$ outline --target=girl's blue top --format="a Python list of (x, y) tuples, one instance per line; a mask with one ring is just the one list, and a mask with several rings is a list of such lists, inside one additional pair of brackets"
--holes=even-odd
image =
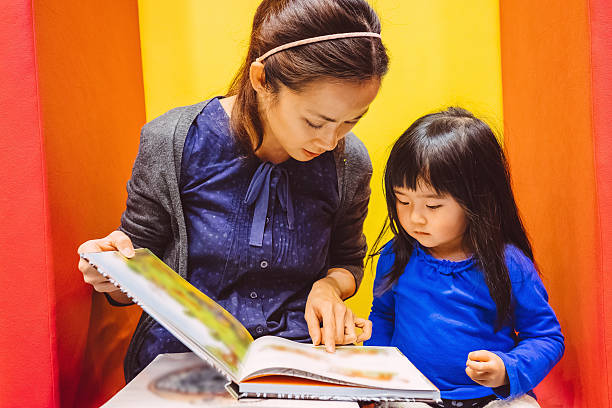
[[(374, 298), (370, 319), (373, 323), (373, 335), (366, 345), (397, 346), (425, 376), (440, 389), (443, 399), (470, 399), (495, 394), (501, 398), (511, 398), (530, 392), (547, 374), (560, 359), (564, 351), (564, 340), (559, 323), (548, 301), (548, 295), (532, 261), (517, 248), (510, 245), (506, 246), (505, 256), (512, 286), (513, 320), (506, 323), (499, 331), (495, 332), (496, 306), (490, 295), (481, 270), (472, 258), (458, 262), (436, 259), (417, 244), (403, 273), (395, 284), (380, 296)], [(498, 355), (504, 361), (510, 385), (492, 389), (478, 384), (469, 378), (465, 371), (468, 354), (477, 350), (488, 350)], [(386, 275), (391, 269), (395, 256), (389, 242), (379, 257), (374, 292), (384, 284)]]
[[(315, 281), (326, 276), (329, 266), (328, 256), (333, 218), (340, 204), (333, 152), (327, 152), (310, 161), (302, 162), (291, 159), (277, 165), (242, 155), (229, 129), (229, 118), (217, 98), (203, 109), (190, 128), (184, 146), (181, 168), (180, 191), (188, 235), (188, 270), (190, 282), (240, 320), (254, 338), (273, 335), (303, 342), (310, 340), (304, 313), (307, 297)], [(189, 351), (163, 327), (156, 322), (146, 336), (138, 357), (140, 371), (159, 353)]]

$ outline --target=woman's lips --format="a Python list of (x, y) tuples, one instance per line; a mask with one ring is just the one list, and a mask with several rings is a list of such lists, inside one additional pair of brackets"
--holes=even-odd
[(315, 153), (305, 149), (303, 149), (306, 153), (309, 156), (313, 158), (318, 156), (323, 152), (319, 153)]

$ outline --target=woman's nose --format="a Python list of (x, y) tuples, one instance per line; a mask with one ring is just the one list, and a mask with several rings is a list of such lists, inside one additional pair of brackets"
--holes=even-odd
[(338, 142), (338, 140), (337, 133), (335, 129), (331, 129), (325, 133), (321, 135), (320, 139), (321, 147), (328, 151), (329, 151), (333, 150), (336, 146)]

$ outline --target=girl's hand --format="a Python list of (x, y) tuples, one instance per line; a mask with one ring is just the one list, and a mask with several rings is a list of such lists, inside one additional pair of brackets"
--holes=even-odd
[[(125, 256), (129, 258), (135, 255), (133, 245), (129, 237), (124, 233), (120, 231), (114, 231), (106, 237), (101, 239), (89, 240), (78, 247), (78, 253), (91, 252), (100, 252), (118, 250)], [(114, 285), (85, 260), (81, 258), (78, 265), (79, 270), (82, 272), (84, 281), (92, 286), (97, 292), (107, 292), (116, 300), (121, 303), (131, 303), (129, 299)]]
[[(348, 308), (340, 296), (341, 292), (335, 280), (329, 276), (315, 282), (307, 300), (305, 313), (305, 317), (314, 346), (324, 343), (328, 352), (335, 352), (335, 344), (349, 344), (361, 342), (370, 338), (372, 330), (372, 325), (371, 321), (354, 316), (352, 310)], [(355, 327), (360, 327), (362, 331), (361, 335), (356, 334)]]
[(470, 352), (466, 364), (466, 373), (472, 380), (481, 385), (488, 387), (493, 388), (508, 384), (508, 379), (505, 366), (502, 360), (497, 354), (484, 350), (479, 350)]

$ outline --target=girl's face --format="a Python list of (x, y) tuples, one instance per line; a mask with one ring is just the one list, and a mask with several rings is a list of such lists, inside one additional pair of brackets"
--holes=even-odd
[(380, 89), (380, 79), (372, 79), (360, 82), (334, 82), (327, 80), (315, 81), (299, 92), (295, 92), (284, 86), (270, 99), (263, 101), (262, 117), (264, 124), (264, 139), (261, 149), (266, 159), (278, 163), (291, 157), (300, 161), (308, 161), (327, 151), (333, 150), (341, 139), (349, 132), (366, 112)]
[(463, 240), (467, 224), (465, 211), (454, 198), (448, 195), (439, 196), (427, 183), (418, 182), (416, 190), (399, 187), (394, 187), (397, 213), (401, 225), (406, 232), (428, 250), (433, 257), (455, 261), (466, 259), (468, 255), (465, 249)]

